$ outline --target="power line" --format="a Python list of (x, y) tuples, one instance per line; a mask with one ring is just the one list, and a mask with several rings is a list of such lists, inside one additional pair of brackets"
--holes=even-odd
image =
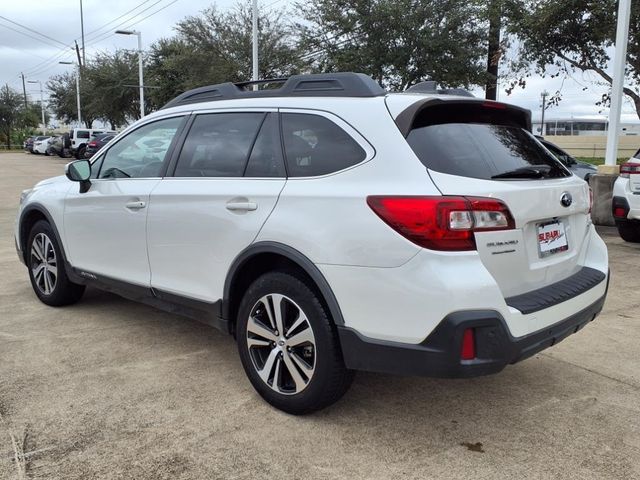
[(0, 19), (2, 19), (6, 21), (16, 25), (20, 27), (36, 34), (48, 39), (65, 47), (69, 46), (65, 44), (64, 43), (49, 36), (41, 33), (31, 28), (21, 24), (1, 15), (0, 14)]
[[(67, 57), (71, 54), (63, 48), (59, 52), (52, 57), (35, 65), (25, 72), (30, 76), (42, 73), (52, 68), (57, 65), (57, 61), (66, 55)], [(152, 0), (145, 0), (132, 9), (131, 9), (123, 14), (89, 33), (92, 33), (102, 29), (117, 20)], [(131, 20), (153, 6), (152, 5), (134, 15), (126, 21)], [(71, 45), (65, 45), (65, 48), (71, 48)], [(94, 39), (102, 35), (100, 34), (94, 37)], [(154, 5), (158, 3), (157, 1)], [(78, 40), (77, 38), (73, 40)]]
[(36, 37), (24, 32), (11, 27), (5, 24), (1, 23), (0, 22), (0, 26), (30, 38), (43, 43), (49, 46), (53, 46), (56, 48), (60, 48), (51, 43), (40, 38)]
[(123, 17), (136, 10), (146, 3), (147, 3), (152, 0), (144, 0), (144, 1), (140, 3), (133, 8), (129, 10), (121, 15), (104, 24), (96, 29), (87, 32), (85, 36), (88, 37), (94, 33), (99, 31)]
[(118, 28), (146, 12), (164, 0), (157, 0), (150, 5), (139, 12), (128, 18), (116, 25), (109, 27), (109, 31), (98, 34), (93, 36), (93, 38), (86, 39), (94, 44), (114, 34), (113, 30)]

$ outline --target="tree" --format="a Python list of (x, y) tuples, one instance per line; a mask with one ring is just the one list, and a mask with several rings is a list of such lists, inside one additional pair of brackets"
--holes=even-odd
[[(252, 76), (252, 19), (251, 2), (245, 0), (226, 12), (221, 12), (214, 6), (204, 10), (199, 15), (188, 17), (178, 23), (175, 28), (177, 35), (172, 38), (162, 39), (153, 45), (149, 57), (149, 83), (160, 88), (150, 90), (149, 96), (154, 105), (160, 106), (186, 90), (201, 86), (230, 81), (236, 82), (250, 80)], [(284, 10), (261, 10), (259, 14), (258, 42), (259, 48), (259, 78), (270, 78), (288, 76), (301, 71), (305, 65), (297, 45), (297, 40), (291, 27), (284, 22)]]
[(369, 74), (384, 86), (401, 90), (421, 80), (433, 79), (443, 86), (457, 87), (484, 84), (486, 74), (482, 59), (486, 57), (486, 24), (481, 3), (467, 0), (331, 0), (298, 3), (298, 13), (305, 21), (297, 24), (302, 33), (301, 47), (310, 52), (306, 58), (312, 59), (313, 71), (357, 71)]
[(37, 126), (38, 120), (34, 120), (32, 115), (29, 115), (29, 108), (25, 109), (23, 101), (23, 96), (11, 88), (7, 84), (0, 89), (0, 139), (10, 150), (12, 141), (16, 142), (15, 133), (21, 128), (28, 126)]
[(84, 68), (84, 84), (89, 88), (90, 94), (86, 107), (89, 111), (94, 113), (95, 117), (110, 124), (112, 129), (125, 125), (130, 118), (136, 120), (140, 118), (139, 100), (139, 90), (135, 87), (138, 83), (138, 52), (123, 50), (118, 50), (113, 53), (102, 52), (95, 56)]
[[(532, 71), (542, 75), (563, 75), (568, 77), (577, 71), (592, 72), (601, 78), (609, 86), (612, 80), (607, 68), (611, 60), (610, 53), (615, 40), (617, 3), (615, 0), (513, 0), (510, 7), (513, 12), (509, 30), (520, 39), (519, 55), (523, 61), (520, 72), (525, 75)], [(640, 2), (635, 1), (632, 5), (627, 63), (627, 78), (624, 93), (633, 101), (637, 113), (640, 118)], [(599, 103), (604, 104), (608, 102), (608, 92)]]
[[(67, 72), (62, 74), (51, 77), (46, 84), (47, 88), (50, 92), (49, 101), (49, 105), (56, 117), (65, 122), (78, 121), (76, 97), (77, 99), (75, 76), (78, 72)], [(80, 88), (81, 96), (81, 113), (83, 121), (86, 127), (91, 128), (93, 121), (99, 117), (92, 107), (90, 101), (91, 91), (94, 89), (84, 76), (81, 76)]]

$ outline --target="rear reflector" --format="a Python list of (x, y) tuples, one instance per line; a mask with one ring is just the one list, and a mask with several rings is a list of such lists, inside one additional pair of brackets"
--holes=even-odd
[(627, 216), (627, 214), (625, 208), (621, 207), (617, 206), (619, 207), (615, 207), (613, 211), (613, 216), (617, 218), (626, 218)]
[(413, 197), (379, 196), (369, 196), (367, 200), (368, 205), (379, 217), (398, 233), (419, 246), (433, 250), (454, 251), (476, 250), (474, 232), (515, 229), (515, 222), (507, 206), (499, 200), (490, 198), (446, 196), (417, 196)]
[(473, 328), (469, 328), (464, 331), (462, 342), (461, 355), (461, 360), (471, 360), (476, 358), (475, 339), (475, 333)]

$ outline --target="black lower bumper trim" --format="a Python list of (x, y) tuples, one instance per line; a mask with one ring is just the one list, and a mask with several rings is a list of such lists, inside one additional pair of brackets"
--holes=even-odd
[[(472, 311), (458, 312), (448, 315), (429, 336), (424, 342), (415, 345), (371, 339), (363, 336), (354, 330), (346, 327), (338, 327), (343, 354), (346, 366), (351, 369), (396, 374), (452, 378), (480, 376), (499, 372), (507, 365), (524, 359), (559, 342), (571, 334), (576, 332), (596, 317), (602, 309), (606, 297), (606, 293), (600, 299), (581, 311), (553, 325), (523, 337), (514, 338), (510, 334), (503, 318), (497, 311)], [(477, 358), (473, 360), (461, 360), (460, 355), (463, 333), (468, 328), (473, 328), (475, 332)]]

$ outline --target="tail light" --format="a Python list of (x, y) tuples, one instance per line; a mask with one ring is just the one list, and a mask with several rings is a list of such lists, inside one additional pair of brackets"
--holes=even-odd
[(369, 196), (367, 202), (371, 209), (394, 230), (417, 245), (434, 250), (449, 251), (463, 251), (476, 249), (474, 233), (483, 231), (510, 230), (515, 228), (515, 222), (508, 208), (502, 201), (490, 198), (447, 196)]
[(620, 170), (620, 176), (628, 179), (630, 174), (640, 174), (640, 163), (626, 163), (621, 165)]
[(591, 214), (593, 205), (593, 191), (591, 187), (589, 185), (589, 209), (588, 213)]
[(98, 144), (94, 141), (90, 141), (88, 144), (89, 147), (95, 148), (97, 145)]

